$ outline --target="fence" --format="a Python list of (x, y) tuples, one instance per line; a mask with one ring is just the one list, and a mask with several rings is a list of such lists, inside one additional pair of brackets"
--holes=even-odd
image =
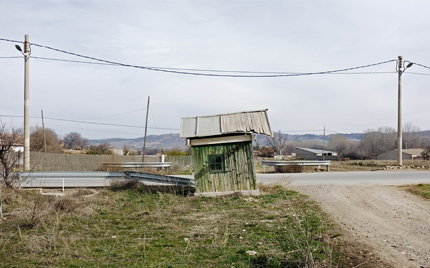
[(171, 156), (167, 156), (167, 162), (171, 162), (172, 165), (178, 165), (182, 167), (192, 166), (193, 164), (193, 159), (192, 155), (184, 155), (182, 156), (178, 155), (175, 155)]
[[(112, 162), (116, 163), (127, 162), (137, 162), (142, 161), (142, 156), (136, 155), (132, 156), (116, 155), (95, 155), (73, 154), (56, 154), (36, 152), (31, 152), (31, 168), (35, 170), (52, 171), (98, 171), (102, 170), (102, 162)], [(157, 156), (145, 156), (145, 162), (159, 162), (160, 158)]]

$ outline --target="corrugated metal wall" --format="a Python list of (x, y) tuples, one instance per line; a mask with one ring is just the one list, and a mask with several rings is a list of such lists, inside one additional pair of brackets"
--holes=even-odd
[[(191, 148), (193, 156), (196, 186), (196, 192), (218, 192), (229, 191), (252, 190), (257, 190), (252, 150), (252, 142), (242, 142), (240, 143), (213, 145), (194, 146)], [(218, 155), (220, 154), (224, 155), (225, 172), (217, 173), (211, 173), (209, 169), (208, 160), (208, 155)]]

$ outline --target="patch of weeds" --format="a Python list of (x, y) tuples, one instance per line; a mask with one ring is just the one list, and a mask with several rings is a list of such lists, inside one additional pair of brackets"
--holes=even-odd
[(430, 184), (425, 184), (419, 183), (421, 184), (408, 186), (407, 185), (406, 190), (412, 193), (422, 197), (426, 199), (430, 199)]
[[(16, 213), (14, 217), (0, 225), (0, 257), (2, 264), (11, 267), (27, 267), (42, 266), (65, 267), (250, 267), (332, 267), (336, 265), (333, 260), (337, 249), (331, 245), (330, 240), (338, 236), (322, 213), (302, 195), (279, 186), (265, 186), (260, 188), (262, 195), (253, 197), (230, 196), (222, 197), (195, 197), (178, 194), (153, 191), (133, 181), (115, 185), (95, 195), (87, 196), (87, 191), (64, 197), (42, 197), (35, 192), (26, 197), (29, 201), (23, 202), (23, 191), (13, 193), (19, 197), (11, 198), (8, 205), (10, 213)], [(33, 217), (29, 228), (23, 228), (28, 216)]]

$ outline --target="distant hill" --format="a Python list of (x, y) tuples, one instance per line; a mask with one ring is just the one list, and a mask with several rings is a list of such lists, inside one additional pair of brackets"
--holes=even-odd
[[(160, 135), (148, 135), (146, 142), (146, 148), (157, 148), (162, 149), (162, 148), (166, 149), (181, 148), (181, 149), (185, 148), (185, 139), (180, 139), (178, 134), (164, 134)], [(108, 142), (112, 147), (117, 148), (122, 148), (126, 144), (129, 148), (138, 150), (142, 149), (144, 141), (144, 137), (140, 137), (133, 139), (128, 139), (116, 138), (108, 139), (90, 140), (90, 144), (98, 144)]]
[[(163, 149), (167, 150), (177, 148), (184, 149), (188, 146), (185, 145), (185, 139), (180, 139), (178, 132), (173, 134), (151, 135), (147, 136), (146, 148), (152, 148)], [(135, 139), (114, 138), (108, 139), (100, 139), (90, 140), (90, 144), (98, 144), (108, 142), (112, 147), (117, 148), (122, 148), (126, 144), (130, 149), (134, 149), (138, 150), (142, 149), (144, 140), (143, 136)], [(296, 135), (282, 134), (288, 136), (287, 139), (292, 142), (297, 141), (314, 141), (323, 140), (323, 135), (308, 134)], [(343, 135), (348, 139), (355, 140), (361, 140), (363, 134), (359, 133), (352, 133), (350, 134), (338, 134)], [(257, 135), (257, 141), (259, 145), (266, 145), (266, 139), (264, 135)], [(329, 134), (331, 135), (326, 135), (325, 140), (328, 141), (333, 134)], [(427, 131), (429, 136), (430, 135), (430, 131)]]

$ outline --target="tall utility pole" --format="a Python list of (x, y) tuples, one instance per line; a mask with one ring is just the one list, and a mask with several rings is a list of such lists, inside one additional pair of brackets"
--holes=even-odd
[(24, 88), (24, 170), (30, 170), (30, 127), (29, 106), (30, 106), (29, 99), (29, 61), (30, 57), (29, 40), (29, 35), (25, 35), (24, 50), (25, 67)]
[[(29, 105), (30, 107), (29, 98), (29, 68), (30, 50), (29, 35), (25, 35), (24, 49), (23, 53), (25, 62), (24, 71), (24, 170), (30, 170), (30, 126)], [(19, 46), (15, 47), (22, 52)]]
[(402, 164), (403, 166), (403, 159), (402, 155), (403, 153), (402, 148), (403, 150), (402, 142), (403, 144), (402, 131), (402, 72), (403, 74), (402, 69), (403, 68), (402, 64), (402, 60), (403, 60), (402, 56), (399, 56), (399, 67), (398, 71), (399, 75), (398, 82), (398, 95), (397, 116), (397, 165), (401, 166)]
[(24, 69), (24, 170), (30, 170), (30, 131), (29, 100), (29, 61), (31, 52), (30, 49), (29, 35), (25, 35), (24, 48), (24, 52), (19, 45), (15, 45), (16, 49), (22, 53), (24, 57), (25, 62)]
[(150, 97), (149, 95), (148, 97), (147, 108), (146, 115), (145, 132), (143, 148), (142, 153), (142, 162), (144, 162), (145, 154), (146, 145), (147, 131), (148, 115), (149, 111)]
[(44, 145), (44, 149), (45, 153), (47, 153), (46, 144), (46, 137), (45, 132), (44, 121), (43, 110), (41, 110), (42, 123), (43, 133)]
[(397, 142), (397, 146), (398, 154), (397, 161), (399, 166), (402, 166), (402, 109), (401, 102), (402, 98), (401, 85), (401, 77), (403, 73), (406, 69), (411, 67), (414, 64), (410, 61), (407, 66), (403, 66), (405, 62), (407, 61), (403, 62), (402, 56), (398, 56), (398, 65), (396, 70), (398, 73), (398, 125)]

